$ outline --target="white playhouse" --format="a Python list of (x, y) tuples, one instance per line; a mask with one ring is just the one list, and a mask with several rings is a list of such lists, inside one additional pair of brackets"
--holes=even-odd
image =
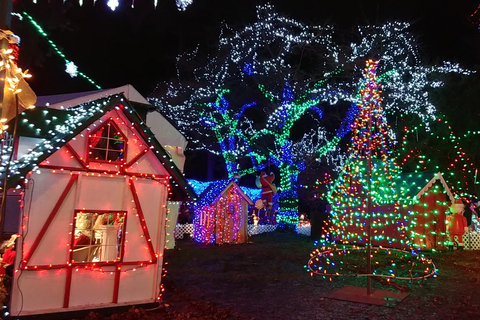
[[(36, 109), (23, 112), (18, 119), (17, 136), (13, 142), (17, 147), (14, 152), (15, 161), (9, 167), (8, 187), (23, 190), (22, 217), (16, 248), (13, 282), (11, 289), (10, 314), (22, 316), (156, 302), (161, 292), (161, 275), (166, 234), (168, 202), (194, 200), (195, 194), (183, 176), (183, 149), (186, 143), (182, 135), (157, 112), (150, 112), (154, 109), (131, 85), (114, 89), (85, 93), (38, 98)], [(175, 227), (176, 215), (171, 225)]]

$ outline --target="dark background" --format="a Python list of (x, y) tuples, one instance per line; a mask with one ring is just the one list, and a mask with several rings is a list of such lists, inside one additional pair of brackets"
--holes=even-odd
[[(201, 53), (206, 54), (214, 52), (223, 21), (233, 27), (240, 28), (255, 20), (256, 5), (267, 2), (256, 0), (196, 0), (183, 12), (178, 11), (174, 0), (159, 0), (157, 7), (153, 7), (153, 0), (135, 0), (135, 7), (131, 8), (131, 1), (120, 1), (120, 6), (113, 12), (106, 5), (107, 0), (98, 0), (93, 6), (93, 0), (83, 0), (83, 6), (79, 6), (77, 1), (65, 0), (37, 0), (37, 5), (30, 0), (14, 0), (14, 12), (26, 12), (33, 17), (65, 55), (78, 66), (79, 71), (83, 72), (103, 88), (111, 88), (130, 83), (146, 97), (152, 92), (158, 82), (167, 81), (175, 76), (175, 57), (180, 53), (192, 50), (198, 45)], [(278, 12), (303, 22), (315, 24), (335, 24), (341, 36), (348, 37), (357, 25), (378, 24), (391, 20), (407, 21), (412, 23), (412, 32), (417, 35), (425, 63), (447, 60), (461, 63), (463, 67), (476, 68), (480, 55), (480, 36), (477, 28), (479, 16), (470, 17), (478, 6), (478, 1), (389, 0), (327, 1), (295, 0), (270, 0)], [(11, 30), (22, 38), (19, 63), (22, 68), (29, 69), (34, 78), (29, 81), (38, 96), (44, 95), (95, 90), (93, 86), (81, 77), (71, 78), (65, 71), (64, 61), (50, 47), (45, 38), (41, 37), (28, 19), (19, 20), (13, 16)]]

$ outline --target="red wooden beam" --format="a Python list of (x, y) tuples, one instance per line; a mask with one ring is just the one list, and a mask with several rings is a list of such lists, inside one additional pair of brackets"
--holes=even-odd
[(96, 173), (110, 175), (114, 175), (134, 177), (140, 177), (160, 179), (166, 179), (169, 177), (166, 175), (146, 174), (138, 173), (126, 172), (122, 170), (110, 171), (112, 170), (100, 170), (89, 168), (84, 169), (82, 168), (71, 167), (51, 165), (40, 164), (39, 166), (40, 168), (56, 170), (62, 171), (83, 172), (92, 173), (92, 174)]
[(36, 266), (31, 265), (25, 266), (23, 271), (37, 271), (48, 270), (61, 269), (66, 268), (72, 266), (72, 268), (86, 270), (84, 269), (89, 269), (94, 272), (99, 271), (103, 267), (110, 267), (118, 265), (121, 266), (137, 266), (136, 268), (138, 269), (148, 265), (154, 264), (154, 262), (147, 260), (149, 261), (131, 261), (119, 263), (111, 262), (100, 262), (90, 263), (78, 262), (70, 264), (45, 265), (34, 265)]
[(136, 155), (133, 159), (126, 164), (124, 166), (123, 170), (125, 170), (132, 166), (134, 163), (138, 161), (141, 157), (147, 153), (149, 149), (147, 148), (141, 152)]
[(84, 162), (75, 150), (71, 147), (69, 143), (66, 143), (65, 146), (68, 150), (68, 151), (72, 153), (73, 156), (82, 167), (82, 168), (87, 169), (86, 163)]
[(112, 303), (118, 303), (118, 299), (119, 291), (120, 280), (121, 266), (119, 265), (117, 266), (116, 266), (114, 283), (114, 287), (113, 294)]
[(71, 289), (72, 271), (72, 267), (71, 266), (67, 268), (66, 269), (66, 281), (65, 286), (64, 297), (63, 308), (68, 308), (69, 306), (69, 301)]

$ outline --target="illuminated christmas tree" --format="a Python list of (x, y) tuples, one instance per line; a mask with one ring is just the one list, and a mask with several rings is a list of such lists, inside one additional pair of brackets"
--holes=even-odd
[(397, 241), (404, 236), (400, 231), (401, 227), (397, 225), (399, 214), (396, 202), (397, 196), (394, 183), (400, 171), (391, 154), (388, 141), (388, 129), (382, 104), (381, 92), (376, 75), (377, 71), (378, 61), (368, 60), (364, 75), (364, 81), (360, 91), (359, 112), (352, 126), (352, 137), (348, 152), (349, 157), (345, 164), (344, 169), (335, 183), (331, 193), (332, 215), (332, 222), (329, 230), (334, 239), (347, 243), (364, 243), (368, 240), (370, 226), (373, 230), (372, 241)]

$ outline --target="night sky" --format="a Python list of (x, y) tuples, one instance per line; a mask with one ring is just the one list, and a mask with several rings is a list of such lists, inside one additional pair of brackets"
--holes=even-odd
[[(78, 6), (78, 1), (49, 0), (38, 0), (36, 5), (30, 0), (14, 0), (14, 12), (27, 12), (42, 26), (49, 37), (69, 59), (75, 63), (81, 71), (103, 88), (110, 88), (130, 83), (146, 97), (152, 92), (158, 82), (167, 81), (175, 75), (175, 57), (180, 53), (191, 50), (198, 45), (203, 55), (215, 51), (222, 22), (239, 28), (255, 20), (256, 5), (266, 1), (240, 0), (197, 0), (183, 12), (177, 11), (174, 0), (159, 0), (157, 9), (153, 9), (153, 0), (135, 0), (136, 6), (133, 10), (127, 1), (120, 0), (121, 5), (114, 13), (100, 0), (93, 7), (92, 0), (84, 0), (84, 6)], [(343, 36), (348, 37), (356, 25), (378, 24), (391, 20), (407, 21), (412, 23), (412, 32), (417, 35), (424, 61), (438, 62), (444, 60), (459, 62), (465, 67), (476, 69), (480, 58), (480, 34), (470, 16), (478, 6), (478, 1), (389, 0), (327, 1), (297, 0), (271, 0), (279, 12), (302, 22), (317, 24), (334, 24)], [(96, 88), (81, 77), (71, 78), (65, 71), (64, 61), (55, 53), (27, 19), (20, 21), (13, 16), (11, 30), (22, 38), (19, 63), (23, 69), (29, 69), (34, 78), (28, 82), (39, 96), (45, 95), (95, 90)]]

